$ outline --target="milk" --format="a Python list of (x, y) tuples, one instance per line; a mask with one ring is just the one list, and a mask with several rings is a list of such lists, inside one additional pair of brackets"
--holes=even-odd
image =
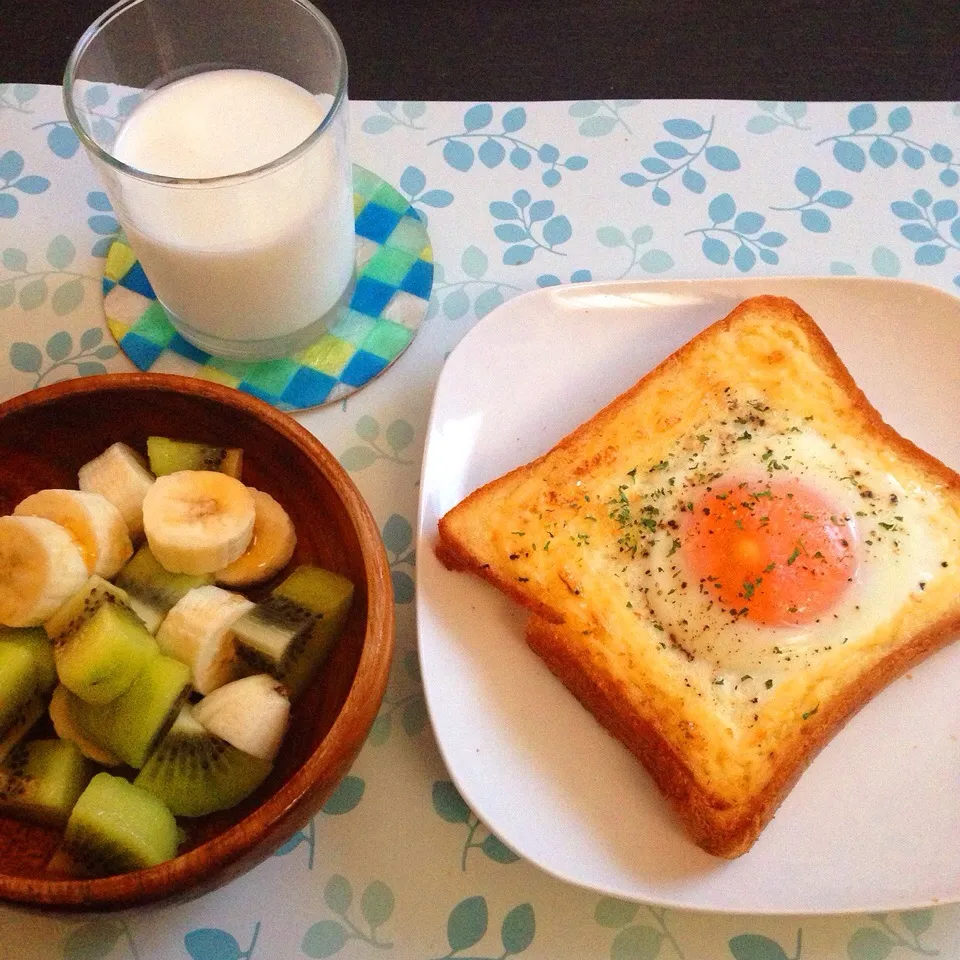
[(256, 70), (211, 70), (169, 84), (148, 95), (135, 109), (119, 131), (112, 153), (121, 161), (139, 171), (189, 182), (160, 183), (114, 174), (111, 193), (131, 245), (162, 302), (181, 332), (200, 346), (232, 356), (267, 355), (257, 343), (231, 350), (229, 341), (263, 341), (294, 338), (336, 306), (355, 269), (351, 169), (346, 149), (346, 112), (341, 109), (318, 140), (278, 166), (256, 172), (300, 145), (323, 121), (333, 101), (327, 94), (316, 97), (284, 78)]

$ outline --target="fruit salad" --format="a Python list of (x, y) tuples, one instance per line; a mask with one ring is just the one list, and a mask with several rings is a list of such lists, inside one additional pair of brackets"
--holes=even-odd
[[(175, 819), (199, 817), (234, 806), (250, 795), (268, 776), (288, 728), (291, 704), (305, 691), (344, 629), (355, 589), (347, 577), (312, 565), (296, 566), (258, 603), (237, 591), (273, 581), (291, 566), (297, 536), (289, 515), (275, 499), (242, 483), (243, 450), (150, 436), (146, 458), (125, 443), (114, 444), (79, 470), (78, 490), (50, 489), (31, 494), (0, 520), (0, 815), (63, 829), (63, 842), (48, 867), (52, 872), (77, 876), (102, 876), (152, 866), (174, 857), (183, 834)], [(33, 737), (48, 713), (55, 736)]]

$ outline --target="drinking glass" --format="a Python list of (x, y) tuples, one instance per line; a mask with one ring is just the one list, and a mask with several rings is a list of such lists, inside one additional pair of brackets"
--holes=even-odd
[[(71, 55), (63, 80), (67, 118), (91, 157), (128, 240), (173, 326), (186, 340), (215, 355), (252, 361), (288, 354), (316, 340), (332, 322), (340, 304), (348, 298), (354, 275), (352, 172), (347, 145), (347, 63), (343, 46), (331, 23), (306, 0), (121, 0), (88, 28)], [(206, 160), (195, 162), (192, 145), (199, 136)]]

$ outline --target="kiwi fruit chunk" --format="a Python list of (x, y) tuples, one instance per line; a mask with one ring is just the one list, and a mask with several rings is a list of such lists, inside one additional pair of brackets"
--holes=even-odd
[(26, 629), (0, 628), (0, 760), (18, 742), (44, 712), (48, 695), (56, 680), (51, 644), (41, 628)]
[(173, 858), (177, 852), (179, 833), (173, 814), (159, 798), (124, 779), (104, 772), (94, 776), (76, 802), (67, 823), (64, 838), (64, 850), (88, 875), (107, 876), (153, 866)]
[(316, 566), (300, 565), (273, 592), (271, 596), (294, 604), (314, 615), (315, 621), (311, 637), (300, 654), (285, 665), (281, 679), (294, 699), (301, 694), (331, 650), (334, 642), (342, 633), (350, 610), (354, 594), (354, 584), (343, 575)]
[(158, 436), (152, 436), (147, 438), (147, 451), (151, 471), (158, 477), (164, 475), (186, 470), (197, 471), (201, 470), (221, 472), (239, 480), (242, 469), (243, 450), (238, 448), (226, 448), (190, 442), (180, 441)]
[[(323, 646), (311, 642), (319, 616), (294, 601), (284, 597), (272, 595), (239, 618), (232, 627), (237, 658), (254, 673), (267, 673), (286, 684), (288, 676), (298, 672), (312, 672), (322, 658)], [(300, 662), (306, 655), (310, 661), (311, 671), (298, 670)]]
[(58, 739), (46, 739), (18, 743), (0, 766), (0, 812), (22, 820), (53, 826), (64, 826), (74, 805), (92, 776), (94, 768), (73, 743)]
[(49, 703), (49, 715), (56, 735), (61, 739), (73, 742), (84, 756), (103, 766), (113, 767), (121, 764), (122, 760), (103, 745), (83, 728), (79, 716), (87, 705), (61, 684), (55, 687)]
[(115, 584), (127, 593), (127, 601), (132, 610), (140, 617), (149, 632), (155, 635), (166, 615), (175, 604), (192, 589), (213, 583), (213, 575), (194, 575), (169, 572), (159, 563), (146, 544), (141, 546), (115, 578)]
[(0, 760), (1, 762), (16, 745), (30, 730), (43, 714), (45, 710), (45, 699), (39, 695), (35, 695), (19, 707), (4, 731), (0, 733)]
[(316, 566), (300, 565), (273, 591), (273, 595), (291, 600), (321, 618), (317, 625), (319, 632), (333, 639), (342, 632), (353, 599), (354, 584), (343, 575)]
[(61, 683), (79, 697), (91, 703), (107, 703), (126, 691), (149, 660), (158, 654), (159, 648), (139, 617), (129, 607), (126, 593), (96, 575), (89, 579), (81, 591), (60, 608), (44, 626), (53, 643), (55, 665)]
[(8, 650), (19, 649), (28, 655), (38, 686), (49, 691), (57, 681), (51, 643), (42, 627), (26, 628), (14, 628), (0, 627), (0, 650)]
[(92, 739), (132, 767), (139, 768), (143, 766), (148, 756), (173, 723), (181, 706), (186, 700), (190, 690), (190, 668), (173, 658), (158, 654), (150, 660), (128, 689), (113, 701), (103, 704), (75, 703), (77, 721), (82, 731), (88, 734)]
[(13, 725), (23, 706), (33, 695), (36, 689), (35, 677), (29, 652), (18, 647), (0, 644), (0, 736)]
[(165, 802), (172, 812), (178, 816), (195, 817), (231, 808), (252, 793), (263, 781), (272, 768), (270, 762), (244, 753), (208, 731), (194, 718), (190, 706), (184, 705), (170, 730), (151, 755), (135, 780), (135, 785), (149, 791)]

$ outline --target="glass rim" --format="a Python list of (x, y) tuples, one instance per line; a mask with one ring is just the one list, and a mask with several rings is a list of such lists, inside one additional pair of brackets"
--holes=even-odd
[(338, 82), (331, 104), (319, 125), (301, 142), (279, 157), (250, 169), (222, 176), (194, 178), (174, 177), (150, 173), (122, 161), (99, 145), (84, 129), (74, 105), (74, 94), (77, 64), (92, 41), (106, 25), (128, 9), (148, 0), (119, 0), (88, 26), (72, 50), (66, 65), (63, 80), (63, 100), (69, 124), (87, 151), (113, 169), (145, 182), (167, 185), (217, 186), (240, 182), (279, 168), (304, 153), (321, 138), (343, 107), (347, 97), (348, 66), (345, 49), (339, 35), (330, 20), (308, 0), (287, 0), (308, 12), (332, 39), (340, 62)]

